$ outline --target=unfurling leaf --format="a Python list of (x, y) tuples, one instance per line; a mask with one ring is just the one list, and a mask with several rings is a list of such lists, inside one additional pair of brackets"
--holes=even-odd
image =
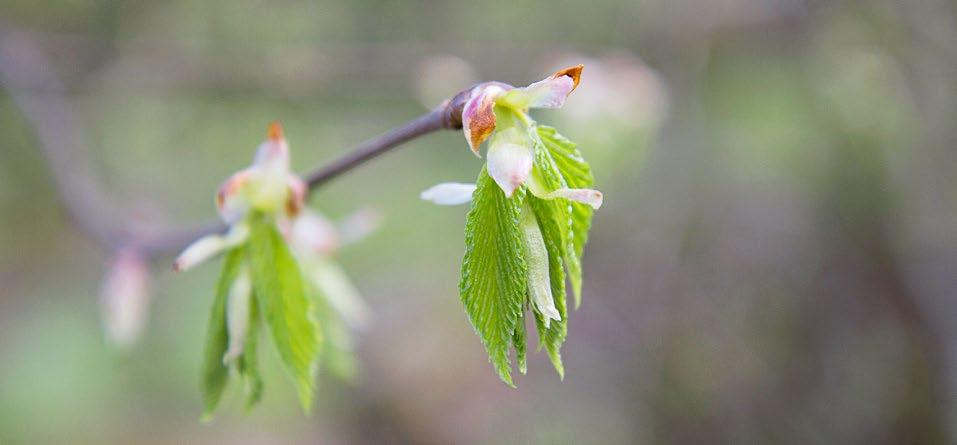
[(524, 197), (524, 191), (517, 192), (509, 199), (483, 168), (478, 179), (471, 209), (467, 217), (466, 228), (466, 250), (463, 261), (460, 294), (470, 321), (485, 345), (491, 361), (502, 380), (512, 387), (511, 368), (508, 355), (519, 324), (523, 322), (523, 307), (527, 299), (526, 263), (524, 259), (520, 223), (521, 201)]
[[(565, 339), (567, 331), (567, 317), (565, 285), (565, 270), (563, 266), (569, 263), (569, 253), (572, 240), (572, 202), (562, 199), (542, 199), (529, 194), (527, 208), (537, 221), (544, 244), (543, 250), (547, 251), (548, 276), (546, 285), (550, 287), (553, 306), (558, 316), (546, 318), (542, 312), (534, 313), (539, 337), (539, 348), (545, 347), (558, 374), (563, 378), (564, 370), (560, 354), (560, 348)], [(534, 165), (537, 184), (548, 192), (568, 187), (551, 154), (538, 137), (538, 129), (534, 127), (529, 131), (534, 147)]]
[[(594, 186), (594, 178), (589, 165), (583, 158), (574, 143), (558, 133), (554, 128), (546, 126), (537, 126), (537, 132), (540, 140), (546, 149), (567, 187), (577, 189), (586, 189)], [(580, 306), (582, 277), (581, 260), (591, 224), (594, 209), (585, 203), (567, 201), (571, 208), (571, 235), (563, 249), (563, 255), (575, 298), (575, 307)]]
[(258, 365), (258, 344), (259, 330), (262, 323), (259, 314), (258, 302), (254, 298), (250, 300), (250, 323), (243, 353), (237, 360), (237, 370), (241, 378), (246, 396), (246, 409), (251, 408), (260, 401), (262, 394), (263, 386), (263, 382)]
[[(303, 208), (307, 184), (290, 171), (288, 144), (279, 125), (275, 123), (269, 127), (267, 140), (260, 145), (251, 166), (234, 174), (222, 184), (216, 196), (217, 209), (229, 228), (226, 232), (207, 235), (190, 244), (174, 261), (174, 270), (183, 271), (221, 254), (226, 256), (210, 317), (203, 372), (204, 419), (209, 419), (219, 403), (232, 369), (243, 385), (248, 410), (262, 397), (263, 380), (258, 367), (259, 332), (264, 323), (272, 338), (284, 368), (294, 380), (298, 396), (306, 412), (310, 411), (320, 357), (321, 339), (330, 338), (329, 367), (340, 377), (354, 376), (356, 367), (351, 356), (350, 329), (358, 329), (370, 322), (370, 311), (343, 271), (327, 257), (343, 243), (354, 241), (370, 230), (367, 216), (364, 230), (341, 237), (336, 228), (316, 211)], [(321, 315), (323, 331), (316, 320)]]
[(311, 301), (308, 297), (300, 268), (274, 225), (267, 216), (260, 214), (250, 217), (250, 235), (247, 254), (251, 268), (254, 293), (262, 314), (285, 368), (294, 379), (299, 397), (305, 411), (311, 408), (320, 348), (320, 332), (315, 320)]
[(228, 366), (222, 361), (228, 345), (228, 333), (226, 319), (226, 308), (229, 291), (239, 272), (243, 259), (243, 252), (241, 248), (236, 248), (226, 253), (219, 279), (207, 329), (207, 337), (204, 355), (203, 378), (202, 392), (204, 401), (204, 411), (203, 418), (209, 420), (218, 405), (227, 382), (229, 371)]
[(549, 326), (550, 320), (561, 320), (560, 315), (555, 307), (549, 280), (549, 260), (544, 238), (537, 219), (530, 206), (526, 203), (522, 209), (523, 251), (527, 266), (527, 279), (529, 299), (534, 310), (544, 318), (545, 327)]
[(470, 320), (481, 338), (502, 380), (513, 386), (510, 374), (509, 347), (514, 347), (520, 372), (527, 371), (524, 314), (526, 306), (532, 312), (539, 337), (539, 348), (544, 347), (559, 376), (565, 377), (560, 351), (567, 335), (566, 275), (570, 279), (578, 305), (581, 289), (581, 258), (594, 207), (601, 206), (601, 193), (589, 188), (593, 181), (590, 170), (572, 143), (551, 129), (530, 123), (528, 129), (532, 163), (531, 176), (526, 184), (516, 189), (514, 195), (508, 199), (484, 169), (479, 177), (466, 227), (466, 252), (460, 289)]
[[(466, 225), (466, 251), (463, 263), (460, 293), (471, 323), (481, 338), (501, 379), (513, 387), (508, 349), (514, 346), (520, 372), (526, 371), (524, 308), (529, 307), (535, 318), (541, 346), (545, 347), (557, 372), (565, 376), (559, 350), (567, 334), (566, 273), (571, 283), (577, 308), (581, 300), (582, 274), (581, 260), (593, 211), (602, 205), (604, 195), (591, 187), (594, 181), (589, 167), (573, 144), (551, 128), (539, 126), (528, 114), (532, 108), (559, 108), (579, 83), (583, 67), (578, 65), (560, 71), (540, 81), (521, 88), (498, 82), (485, 82), (470, 89), (462, 109), (462, 126), (468, 145), (477, 156), (481, 154), (480, 145), (487, 141), (487, 162), (478, 179)], [(468, 184), (445, 182), (423, 192), (420, 198), (443, 205), (453, 205), (467, 202)]]
[[(565, 272), (563, 268), (562, 237), (557, 228), (557, 224), (542, 223), (541, 227), (546, 249), (548, 254), (549, 272), (549, 283), (551, 287), (554, 305), (561, 319), (551, 320), (548, 324), (541, 314), (535, 312), (536, 324), (539, 337), (540, 347), (544, 346), (556, 371), (560, 377), (564, 379), (564, 369), (561, 358), (560, 349), (565, 340), (567, 333), (567, 321), (568, 317), (566, 301), (565, 280)], [(530, 206), (540, 221), (549, 221), (553, 207), (548, 206), (549, 202), (530, 196)]]

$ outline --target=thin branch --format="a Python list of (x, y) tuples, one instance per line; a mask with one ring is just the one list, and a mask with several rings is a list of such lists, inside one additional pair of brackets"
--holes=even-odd
[[(129, 222), (115, 216), (120, 213), (111, 206), (84, 162), (87, 156), (80, 124), (68, 103), (63, 98), (63, 89), (47, 58), (25, 33), (0, 33), (0, 81), (13, 98), (37, 134), (39, 146), (51, 168), (58, 190), (71, 217), (82, 231), (106, 249), (115, 249), (122, 246), (132, 246), (145, 255), (158, 256), (178, 251), (191, 241), (206, 234), (223, 231), (226, 227), (220, 223), (211, 223), (194, 227), (142, 228), (148, 225)], [(406, 142), (438, 130), (461, 128), (461, 113), (469, 90), (465, 90), (429, 112), (377, 137), (367, 140), (329, 164), (305, 175), (310, 190), (315, 190), (329, 181)]]
[(310, 189), (315, 188), (369, 160), (405, 142), (440, 129), (446, 128), (445, 123), (446, 107), (440, 107), (378, 137), (365, 141), (354, 149), (333, 162), (316, 170), (305, 177)]
[[(435, 109), (388, 132), (364, 142), (332, 162), (304, 176), (310, 191), (317, 189), (331, 180), (386, 152), (396, 148), (408, 141), (441, 129), (454, 129), (461, 128), (461, 113), (467, 94), (460, 93), (452, 99), (445, 102)], [(221, 232), (227, 229), (225, 225), (218, 223), (192, 228), (180, 228), (165, 230), (158, 233), (141, 233), (131, 236), (142, 251), (151, 255), (160, 255), (176, 251), (186, 246), (189, 242), (207, 234)]]

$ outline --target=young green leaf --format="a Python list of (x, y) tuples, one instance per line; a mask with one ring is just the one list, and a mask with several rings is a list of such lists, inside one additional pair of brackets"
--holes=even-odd
[(527, 203), (522, 208), (522, 223), (524, 255), (527, 267), (527, 279), (529, 298), (532, 308), (544, 317), (548, 326), (548, 320), (560, 320), (561, 318), (554, 304), (550, 282), (548, 253), (539, 223), (533, 211)]
[(255, 297), (250, 300), (250, 323), (244, 348), (243, 353), (237, 360), (237, 370), (243, 382), (246, 395), (246, 408), (249, 409), (260, 401), (263, 387), (263, 381), (259, 369), (257, 356), (259, 331), (261, 323), (258, 306)]
[(486, 347), (491, 361), (503, 382), (514, 387), (511, 376), (511, 367), (508, 355), (517, 328), (523, 317), (523, 306), (527, 297), (526, 266), (523, 254), (520, 212), (524, 191), (519, 190), (509, 199), (483, 168), (478, 178), (466, 224), (466, 250), (463, 261), (460, 288), (461, 298), (470, 321)]
[[(557, 132), (554, 128), (546, 126), (538, 126), (537, 130), (539, 138), (551, 156), (565, 183), (571, 188), (589, 188), (593, 186), (594, 180), (590, 167), (583, 159), (575, 144)], [(575, 298), (575, 307), (581, 306), (581, 285), (582, 281), (581, 260), (591, 224), (593, 209), (588, 205), (581, 203), (571, 202), (571, 230), (570, 245), (566, 245), (564, 254), (565, 262)]]
[[(578, 258), (573, 247), (572, 215), (573, 209), (573, 202), (562, 198), (545, 200), (532, 196), (528, 204), (535, 206), (535, 213), (543, 232), (547, 235), (551, 235), (560, 248), (561, 257), (564, 263), (574, 262), (576, 264), (568, 267), (574, 267), (578, 264)], [(533, 143), (534, 163), (534, 172), (537, 183), (544, 188), (543, 192), (549, 192), (569, 186), (553, 157), (551, 152), (540, 137), (538, 127), (531, 127), (529, 135)]]
[(526, 374), (527, 370), (527, 345), (526, 347), (527, 330), (525, 325), (524, 310), (523, 311), (522, 316), (519, 320), (515, 329), (512, 340), (516, 353), (516, 359), (519, 371), (523, 374)]
[(271, 220), (262, 214), (250, 217), (250, 233), (248, 253), (255, 296), (285, 368), (294, 379), (299, 397), (305, 411), (310, 411), (318, 362), (321, 335), (313, 314), (313, 307), (308, 296), (300, 268)]
[(229, 369), (222, 361), (228, 345), (228, 335), (226, 319), (226, 304), (230, 288), (238, 275), (243, 258), (243, 252), (241, 248), (235, 248), (227, 253), (225, 257), (217, 286), (215, 298), (211, 310), (207, 330), (207, 338), (204, 355), (203, 378), (202, 392), (204, 401), (204, 407), (203, 420), (210, 420), (220, 400), (229, 376)]
[(542, 200), (530, 195), (529, 204), (539, 222), (548, 255), (549, 271), (549, 278), (554, 304), (560, 316), (560, 320), (551, 320), (546, 328), (543, 317), (535, 312), (536, 322), (540, 345), (546, 348), (553, 366), (561, 378), (565, 377), (560, 353), (560, 349), (566, 338), (568, 320), (565, 284), (565, 272), (562, 266), (563, 262), (562, 236), (558, 227), (559, 225), (555, 223), (557, 216), (552, 213), (555, 208), (550, 201)]

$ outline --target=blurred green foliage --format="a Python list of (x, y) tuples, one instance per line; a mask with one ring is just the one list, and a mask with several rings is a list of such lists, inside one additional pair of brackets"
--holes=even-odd
[[(479, 79), (524, 84), (542, 77), (560, 59), (587, 59), (582, 84), (563, 109), (535, 117), (579, 142), (607, 199), (597, 216), (583, 267), (585, 304), (573, 314), (563, 355), (567, 377), (560, 383), (542, 354), (529, 354), (529, 373), (513, 391), (497, 381), (456, 297), (465, 209), (439, 209), (417, 199), (418, 192), (441, 180), (471, 181), (480, 167), (457, 131), (428, 136), (336, 180), (312, 197), (313, 204), (334, 217), (371, 205), (386, 216), (382, 228), (338, 257), (375, 309), (376, 321), (358, 340), (360, 379), (352, 386), (322, 376), (312, 417), (297, 412), (293, 385), (271, 385), (259, 409), (243, 415), (241, 395), (228, 390), (215, 423), (198, 424), (203, 337), (218, 264), (173, 276), (166, 258), (156, 261), (150, 326), (140, 346), (127, 354), (113, 353), (102, 340), (96, 291), (107, 253), (77, 232), (65, 217), (30, 125), (5, 90), (0, 102), (0, 443), (708, 443), (948, 443), (957, 438), (955, 338), (957, 240), (957, 43), (957, 6), (948, 0), (811, 2), (794, 0), (580, 2), (284, 1), (8, 1), (0, 2), (1, 28), (25, 30), (47, 51), (84, 126), (89, 165), (116, 203), (149, 223), (181, 224), (214, 218), (213, 191), (223, 178), (247, 163), (266, 123), (279, 119), (286, 129), (296, 171), (312, 169), (359, 142), (424, 112), (416, 94), (421, 70), (436, 55), (456, 55), (472, 65)], [(589, 75), (622, 52), (652, 68), (668, 101), (627, 99), (619, 120), (573, 110), (587, 108)], [(280, 359), (260, 347), (265, 381), (282, 381)], [(598, 110), (631, 81), (623, 81), (595, 100)], [(663, 120), (629, 118), (654, 107)]]

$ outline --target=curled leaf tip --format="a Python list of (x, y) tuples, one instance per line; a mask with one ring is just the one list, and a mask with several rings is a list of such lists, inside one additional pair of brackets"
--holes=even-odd
[(281, 125), (277, 120), (269, 124), (267, 135), (268, 140), (274, 141), (278, 141), (284, 138), (283, 129)]
[(579, 85), (582, 69), (583, 71), (583, 63), (575, 66), (569, 67), (556, 72), (552, 77), (554, 78), (558, 78), (563, 76), (567, 76), (571, 78), (573, 82), (573, 86), (570, 92), (574, 90)]

